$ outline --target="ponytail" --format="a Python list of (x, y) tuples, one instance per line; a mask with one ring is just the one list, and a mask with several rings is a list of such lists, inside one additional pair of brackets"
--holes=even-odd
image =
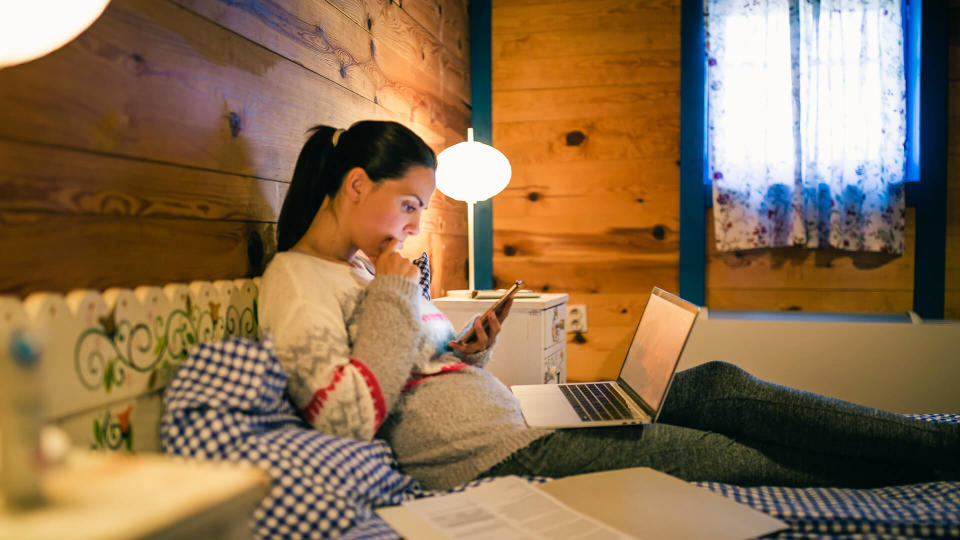
[(303, 237), (325, 199), (336, 195), (347, 172), (356, 167), (362, 168), (371, 180), (378, 182), (403, 177), (412, 166), (436, 167), (436, 159), (433, 152), (420, 137), (399, 123), (379, 121), (360, 121), (344, 131), (327, 126), (314, 126), (299, 155), (290, 185), (282, 206), (278, 223), (278, 251), (288, 251)]

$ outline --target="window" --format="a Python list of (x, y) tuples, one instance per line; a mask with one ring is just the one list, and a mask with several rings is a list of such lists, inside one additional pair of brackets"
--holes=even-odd
[(899, 253), (903, 251), (904, 182), (907, 172), (907, 150), (917, 148), (908, 142), (907, 125), (904, 6), (900, 0), (706, 0), (706, 31), (708, 126), (708, 177), (713, 182), (714, 226), (718, 249), (727, 250), (790, 245)]

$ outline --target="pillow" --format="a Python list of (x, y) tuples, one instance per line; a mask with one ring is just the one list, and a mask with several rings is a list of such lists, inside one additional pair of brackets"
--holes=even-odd
[(420, 270), (419, 284), (422, 290), (422, 294), (427, 301), (431, 301), (430, 289), (431, 279), (429, 259), (427, 252), (423, 252), (420, 257), (413, 261), (413, 264)]
[(284, 394), (287, 378), (275, 356), (269, 338), (263, 344), (241, 337), (201, 344), (180, 368), (163, 395), (165, 408), (161, 421), (161, 441), (166, 453), (204, 460), (217, 460), (251, 464), (267, 472), (271, 480), (270, 492), (253, 511), (252, 532), (259, 538), (281, 537), (288, 538), (337, 537), (357, 525), (374, 535), (397, 536), (373, 514), (373, 507), (396, 504), (422, 494), (415, 480), (399, 472), (391, 450), (384, 441), (363, 441), (333, 436), (315, 430), (298, 416)]

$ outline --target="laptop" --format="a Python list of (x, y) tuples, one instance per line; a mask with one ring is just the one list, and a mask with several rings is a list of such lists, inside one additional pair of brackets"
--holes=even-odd
[(525, 421), (530, 427), (557, 428), (570, 428), (652, 423), (656, 421), (668, 392), (682, 352), (698, 314), (699, 307), (659, 288), (654, 287), (634, 334), (616, 381), (589, 383), (516, 385), (510, 388), (519, 400)]

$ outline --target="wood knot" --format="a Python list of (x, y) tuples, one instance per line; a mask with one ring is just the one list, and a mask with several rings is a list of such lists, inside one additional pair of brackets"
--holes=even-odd
[(528, 199), (532, 202), (539, 200), (540, 196), (540, 194), (536, 192), (530, 192), (527, 196)]
[(550, 285), (548, 284), (544, 284), (541, 288), (540, 286), (541, 291), (546, 292), (550, 290)]
[(620, 312), (621, 314), (625, 314), (629, 311), (625, 308), (622, 308)]
[(130, 54), (130, 56), (134, 63), (134, 67), (135, 71), (139, 74), (145, 72), (145, 67), (146, 61), (141, 55), (137, 53)]
[(646, 201), (642, 198), (637, 198), (634, 200), (638, 203), (643, 203)]
[(584, 133), (578, 130), (574, 130), (566, 134), (566, 146), (578, 146), (583, 143), (586, 138)]
[(802, 311), (802, 307), (801, 306), (791, 305), (793, 306), (789, 306), (784, 310), (789, 311)]
[(574, 335), (573, 340), (575, 343), (582, 344), (587, 342), (586, 338), (583, 336), (582, 332), (577, 331)]
[(347, 69), (345, 64), (341, 64), (340, 66), (339, 73), (341, 77), (342, 78), (346, 78), (346, 71)]
[(657, 224), (652, 229), (652, 234), (656, 240), (660, 240), (664, 239), (666, 233), (666, 229), (663, 225)]
[(232, 137), (237, 138), (242, 130), (242, 121), (240, 116), (235, 112), (230, 112), (228, 116), (228, 120), (230, 132)]
[(369, 32), (370, 31), (372, 30), (372, 19), (371, 17), (367, 17), (366, 21), (366, 25)]
[(512, 256), (516, 255), (518, 249), (514, 246), (506, 245), (503, 248), (503, 252), (505, 256)]
[(369, 45), (371, 57), (375, 56), (375, 44), (373, 40), (372, 39), (369, 41)]

